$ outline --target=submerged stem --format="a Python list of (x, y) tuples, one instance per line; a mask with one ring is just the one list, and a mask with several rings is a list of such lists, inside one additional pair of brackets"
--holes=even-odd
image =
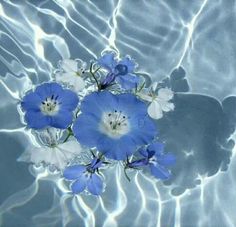
[(69, 137), (73, 135), (73, 132), (71, 128), (70, 127), (66, 130), (68, 130), (68, 132), (67, 136), (63, 142), (64, 144), (69, 138)]

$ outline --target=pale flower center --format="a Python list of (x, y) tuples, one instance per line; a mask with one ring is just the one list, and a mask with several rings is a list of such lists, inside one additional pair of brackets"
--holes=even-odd
[(57, 114), (59, 110), (60, 105), (58, 104), (61, 104), (57, 101), (58, 97), (58, 96), (51, 95), (53, 96), (49, 97), (48, 97), (44, 100), (46, 101), (42, 101), (40, 107), (41, 112), (45, 115), (47, 115), (52, 116)]
[(111, 112), (107, 112), (103, 113), (99, 127), (101, 132), (108, 136), (112, 138), (116, 138), (117, 139), (128, 133), (130, 129), (129, 119), (130, 118), (121, 112), (123, 111), (119, 111), (115, 110)]

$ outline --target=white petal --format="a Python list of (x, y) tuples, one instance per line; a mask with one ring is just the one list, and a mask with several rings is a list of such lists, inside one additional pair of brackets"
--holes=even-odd
[(149, 116), (154, 119), (158, 119), (162, 118), (163, 114), (162, 111), (161, 106), (158, 102), (154, 100), (149, 106), (147, 111), (148, 111)]
[(158, 92), (158, 98), (163, 99), (163, 100), (168, 101), (173, 98), (174, 92), (167, 88), (161, 88)]
[(174, 104), (172, 103), (166, 102), (162, 104), (161, 107), (163, 111), (168, 112), (174, 110)]
[(67, 72), (69, 73), (65, 73), (57, 74), (56, 77), (56, 81), (69, 84), (71, 86), (75, 89), (74, 90), (78, 92), (84, 89), (85, 87), (85, 83), (83, 79), (79, 76), (77, 75), (73, 72)]
[(74, 90), (78, 92), (84, 89), (85, 87), (85, 82), (81, 77), (77, 76), (74, 78), (74, 83), (73, 84)]
[(61, 68), (66, 72), (76, 72), (78, 69), (78, 65), (77, 61), (70, 59), (65, 59), (63, 60), (62, 60), (60, 64), (61, 64)]
[(138, 92), (137, 95), (138, 96), (142, 99), (149, 102), (152, 102), (153, 98), (152, 100), (152, 97), (144, 93)]

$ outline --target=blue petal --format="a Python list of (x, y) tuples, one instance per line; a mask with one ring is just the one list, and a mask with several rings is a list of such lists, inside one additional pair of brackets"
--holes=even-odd
[(30, 128), (39, 129), (41, 129), (47, 126), (50, 126), (51, 122), (50, 117), (44, 115), (40, 112), (33, 111), (29, 110), (31, 111), (26, 112), (25, 117), (25, 119), (27, 123)]
[(131, 130), (130, 135), (132, 138), (137, 144), (138, 145), (142, 145), (150, 143), (153, 139), (157, 136), (158, 132), (157, 128), (154, 121), (148, 116), (146, 115), (139, 115), (141, 116), (132, 117), (130, 118)]
[(102, 112), (110, 111), (117, 107), (117, 97), (111, 93), (106, 91), (102, 91), (104, 92), (95, 92), (85, 97), (81, 104), (81, 111), (84, 113), (90, 113), (100, 116)]
[(110, 71), (112, 71), (117, 64), (117, 61), (115, 59), (115, 53), (113, 52), (108, 52), (110, 53), (105, 53), (102, 57), (97, 60), (97, 63), (101, 66), (105, 68)]
[(94, 195), (100, 195), (102, 193), (103, 189), (103, 183), (101, 179), (98, 175), (94, 174), (93, 173), (87, 183), (87, 188), (90, 193)]
[(68, 128), (68, 126), (72, 123), (73, 117), (72, 113), (65, 110), (60, 110), (56, 115), (52, 116), (51, 117), (51, 126), (56, 128), (60, 128), (63, 129)]
[(129, 136), (123, 136), (122, 138), (118, 139), (114, 139), (107, 137), (102, 138), (104, 139), (99, 140), (97, 147), (107, 158), (110, 158), (116, 160), (124, 160), (133, 153), (134, 153), (136, 148), (136, 144), (133, 141)]
[(35, 93), (37, 93), (42, 99), (46, 99), (47, 97), (51, 97), (53, 95), (60, 95), (63, 91), (63, 89), (61, 85), (57, 83), (53, 82), (51, 83), (45, 83), (39, 86), (35, 89)]
[(151, 144), (147, 147), (148, 152), (152, 153), (150, 152), (154, 151), (154, 153), (158, 156), (162, 154), (164, 150), (164, 144), (159, 142), (155, 142)]
[(171, 175), (169, 171), (163, 167), (159, 165), (156, 165), (150, 164), (150, 170), (152, 175), (159, 179), (166, 180), (171, 176), (169, 175)]
[(170, 166), (174, 164), (175, 164), (176, 160), (176, 157), (172, 154), (164, 154), (160, 156), (159, 156), (157, 160), (157, 162), (161, 165), (166, 166)]
[(77, 194), (85, 190), (86, 186), (87, 186), (87, 182), (89, 178), (86, 176), (88, 175), (82, 174), (78, 180), (77, 180), (71, 185), (71, 189), (74, 194)]
[(116, 81), (120, 84), (122, 88), (126, 90), (130, 90), (136, 88), (138, 85), (140, 81), (140, 78), (139, 77), (134, 75), (135, 74), (126, 74), (128, 75), (118, 76), (116, 77)]
[(122, 64), (127, 66), (128, 70), (128, 73), (130, 73), (134, 71), (135, 66), (135, 62), (128, 57), (125, 57), (124, 59), (118, 62), (118, 64)]
[(65, 169), (63, 173), (63, 177), (69, 180), (73, 180), (77, 179), (86, 171), (86, 167), (82, 165), (73, 165), (75, 166), (70, 166)]
[(143, 102), (138, 99), (137, 98), (137, 97), (132, 94), (126, 93), (121, 94), (117, 95), (118, 105), (119, 108), (127, 114), (131, 116), (128, 117), (134, 117), (137, 115), (147, 114), (147, 105)]
[(40, 109), (41, 102), (43, 101), (39, 96), (39, 95), (33, 92), (32, 92), (28, 94), (24, 96), (24, 97), (21, 103), (22, 108), (27, 111), (28, 110), (30, 110), (39, 111)]
[(77, 107), (79, 100), (78, 96), (74, 92), (67, 89), (68, 90), (64, 90), (60, 95), (59, 94), (58, 101), (61, 102), (61, 106), (62, 108), (67, 110), (72, 111)]
[(99, 127), (99, 124), (100, 120), (99, 120), (93, 115), (88, 113), (86, 114), (82, 114), (78, 116), (78, 117), (75, 121), (72, 129), (75, 136), (80, 143), (89, 147), (93, 147), (97, 145), (97, 140), (103, 135), (98, 131)]

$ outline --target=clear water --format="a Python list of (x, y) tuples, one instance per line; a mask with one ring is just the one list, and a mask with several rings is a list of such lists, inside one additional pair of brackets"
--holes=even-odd
[[(152, 227), (189, 226), (236, 227), (235, 209), (236, 199), (235, 193), (236, 181), (235, 176), (236, 168), (235, 151), (234, 147), (236, 116), (236, 79), (235, 75), (236, 71), (236, 2), (232, 0), (198, 0), (194, 1), (178, 0), (155, 0), (126, 1), (122, 0), (98, 1), (41, 0), (15, 1), (0, 0), (0, 7), (0, 134), (0, 175), (1, 179), (0, 192), (0, 225), (6, 227), (16, 227), (102, 226), (106, 227), (125, 226)], [(25, 91), (35, 85), (47, 80), (60, 58), (80, 58), (87, 61), (100, 55), (101, 51), (113, 48), (123, 55), (130, 54), (139, 64), (139, 71), (150, 74), (153, 80), (160, 81), (171, 73), (176, 67), (183, 66), (190, 89), (188, 92), (186, 82), (181, 79), (174, 83), (178, 92), (175, 100), (176, 110), (172, 117), (161, 121), (159, 125), (161, 134), (169, 149), (177, 155), (178, 163), (173, 169), (173, 179), (164, 183), (155, 181), (144, 173), (133, 173), (131, 182), (126, 181), (121, 166), (114, 166), (106, 172), (107, 184), (106, 192), (99, 198), (83, 195), (76, 198), (61, 193), (59, 189), (60, 185), (55, 176), (49, 176), (47, 172), (29, 169), (28, 163), (20, 163), (15, 161), (33, 139), (30, 132), (22, 123), (18, 104)], [(31, 174), (35, 171), (39, 172), (36, 178)]]

